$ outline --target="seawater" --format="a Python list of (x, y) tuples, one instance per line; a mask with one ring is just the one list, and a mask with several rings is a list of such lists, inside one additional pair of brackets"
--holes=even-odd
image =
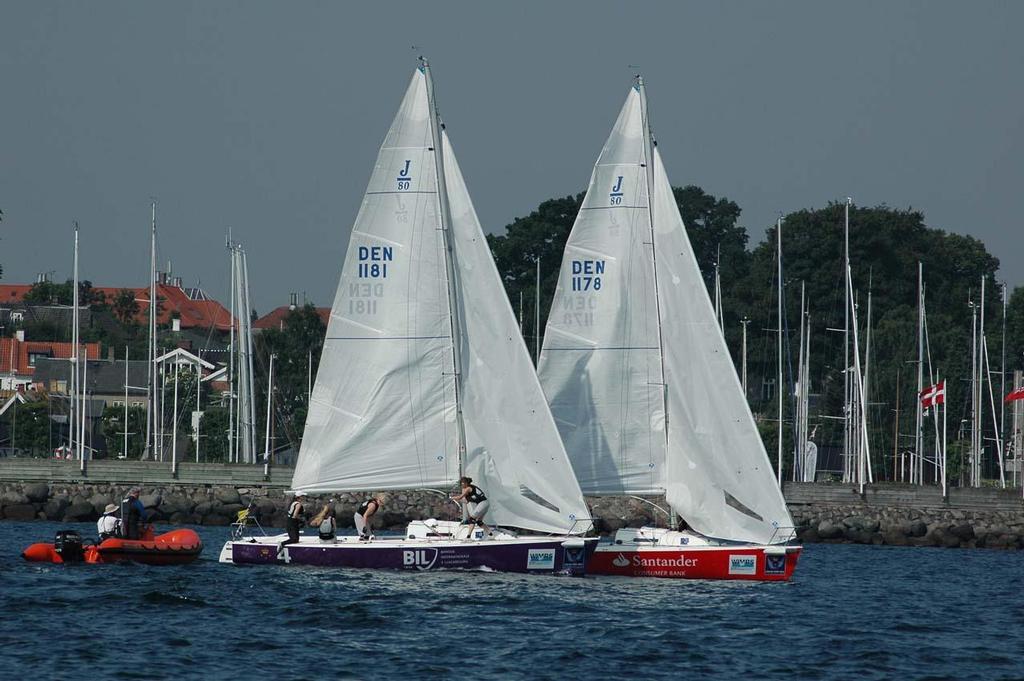
[(49, 541), (57, 528), (68, 527), (91, 537), (93, 525), (6, 522), (0, 530), (0, 679), (370, 679), (396, 678), (523, 679), (620, 679), (1024, 679), (1024, 553), (809, 544), (790, 583), (712, 582), (616, 578), (577, 578), (468, 572), (328, 570), (299, 567), (235, 567), (215, 562), (228, 528), (196, 528), (207, 546), (200, 562), (184, 567), (53, 565), (24, 563), (19, 551), (33, 541)]

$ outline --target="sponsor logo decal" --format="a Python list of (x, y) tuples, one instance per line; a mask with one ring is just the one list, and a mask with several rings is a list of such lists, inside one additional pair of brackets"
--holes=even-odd
[(627, 567), (630, 565), (630, 561), (620, 553), (612, 562), (614, 566), (619, 567)]
[(644, 557), (638, 554), (633, 556), (632, 563), (634, 567), (642, 567), (646, 568), (653, 567), (670, 567), (683, 568), (696, 567), (698, 561), (696, 558), (692, 558), (682, 555), (676, 558), (652, 557)]
[(756, 575), (756, 564), (757, 560), (756, 555), (729, 555), (728, 559), (729, 561), (728, 574), (733, 575)]
[(563, 560), (563, 569), (571, 566), (574, 567), (578, 567), (583, 566), (585, 559), (585, 548), (565, 548)]
[(554, 569), (555, 565), (555, 549), (528, 549), (528, 555), (527, 570)]
[(765, 554), (765, 574), (784, 574), (786, 566), (786, 555), (773, 555)]
[(403, 568), (409, 569), (428, 570), (433, 566), (437, 559), (438, 551), (435, 547), (426, 549), (403, 550)]

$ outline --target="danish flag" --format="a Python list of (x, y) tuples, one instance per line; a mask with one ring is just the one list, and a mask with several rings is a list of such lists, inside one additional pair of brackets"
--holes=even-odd
[[(938, 404), (944, 404), (945, 398), (945, 380), (922, 390), (919, 395), (922, 405), (926, 409)], [(1024, 393), (1020, 396), (1024, 399)]]
[(1010, 393), (1006, 396), (1004, 402), (1009, 402), (1017, 400), (1024, 399), (1024, 386), (1022, 386), (1017, 388)]

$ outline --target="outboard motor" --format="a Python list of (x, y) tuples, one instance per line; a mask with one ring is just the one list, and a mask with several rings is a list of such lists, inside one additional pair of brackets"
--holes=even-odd
[(82, 538), (77, 531), (71, 530), (61, 530), (56, 533), (54, 541), (54, 552), (59, 555), (64, 563), (69, 563), (82, 562), (84, 559), (84, 554)]

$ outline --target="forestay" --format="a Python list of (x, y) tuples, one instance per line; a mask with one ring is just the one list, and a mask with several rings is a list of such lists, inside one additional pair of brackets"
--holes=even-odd
[(453, 329), (460, 344), (462, 404), (466, 435), (465, 472), (489, 495), (489, 523), (554, 533), (583, 532), (590, 528), (587, 509), (535, 374), (446, 134), (442, 132), (454, 275), (452, 299), (458, 307), (453, 321), (449, 303), (445, 247), (431, 138), (433, 120), (427, 94), (427, 71), (418, 69), (380, 153), (352, 235), (332, 313), (293, 486), (306, 491), (330, 491), (451, 487), (459, 477)]
[[(655, 149), (651, 198), (645, 194), (646, 149), (652, 149), (641, 113), (645, 108), (642, 86), (632, 89), (594, 172), (586, 198), (567, 245), (541, 358), (540, 375), (569, 454), (586, 493), (665, 494), (668, 502), (695, 530), (714, 538), (763, 543), (787, 540), (792, 523), (727, 350), (660, 157)], [(598, 268), (602, 268), (600, 286), (594, 286)], [(623, 203), (614, 201), (620, 189)]]

